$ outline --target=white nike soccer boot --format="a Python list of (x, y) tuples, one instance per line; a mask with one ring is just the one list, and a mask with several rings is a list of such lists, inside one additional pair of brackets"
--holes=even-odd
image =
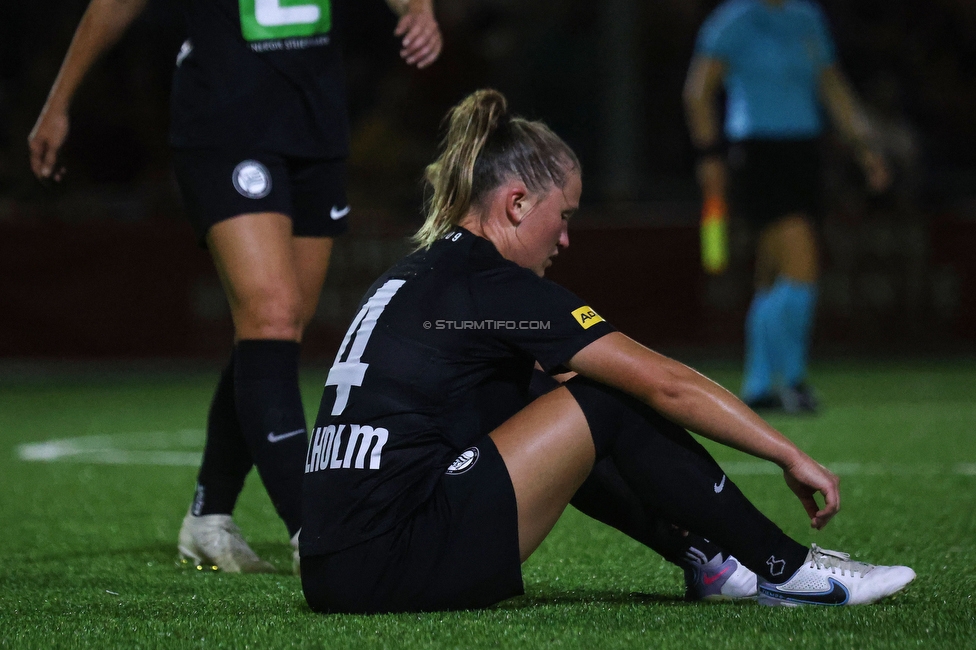
[(913, 570), (904, 566), (878, 566), (850, 560), (849, 554), (819, 548), (813, 544), (804, 564), (783, 584), (773, 584), (760, 579), (758, 602), (763, 605), (776, 606), (821, 605), (853, 605), (874, 603), (905, 588), (916, 576)]
[(716, 601), (750, 599), (755, 598), (757, 593), (757, 575), (738, 561), (735, 557), (728, 555), (723, 559), (722, 553), (717, 553), (712, 559), (707, 559), (701, 551), (692, 547), (685, 554), (685, 565), (686, 599), (693, 601), (697, 600)]
[(178, 549), (182, 562), (187, 564), (191, 563), (199, 569), (210, 567), (231, 573), (271, 573), (276, 571), (274, 566), (258, 557), (243, 538), (240, 530), (229, 515), (219, 514), (195, 516), (188, 512), (183, 521), (178, 537)]
[(296, 576), (301, 574), (300, 567), (299, 538), (301, 531), (300, 528), (291, 539), (290, 542), (293, 549), (293, 572)]

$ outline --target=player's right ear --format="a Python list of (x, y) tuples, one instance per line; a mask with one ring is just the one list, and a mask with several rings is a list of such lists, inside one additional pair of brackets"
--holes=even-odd
[(510, 181), (504, 188), (504, 203), (505, 215), (508, 223), (512, 226), (517, 228), (521, 223), (530, 206), (530, 202), (528, 199), (528, 191), (524, 184), (520, 181)]

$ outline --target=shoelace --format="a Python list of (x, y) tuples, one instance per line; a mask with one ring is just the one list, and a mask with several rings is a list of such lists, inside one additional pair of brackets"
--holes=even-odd
[(852, 576), (856, 573), (864, 576), (876, 567), (874, 565), (850, 560), (850, 554), (841, 552), (823, 549), (813, 543), (811, 555), (811, 568), (824, 569), (829, 568), (833, 574), (839, 570), (842, 577), (848, 571)]

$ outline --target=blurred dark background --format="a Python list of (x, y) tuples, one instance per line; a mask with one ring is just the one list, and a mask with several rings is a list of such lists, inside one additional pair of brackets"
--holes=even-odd
[[(751, 287), (751, 235), (734, 223), (732, 268), (721, 277), (705, 277), (698, 262), (698, 197), (693, 175), (694, 155), (684, 123), (680, 94), (698, 27), (717, 2), (710, 0), (440, 0), (436, 8), (446, 42), (441, 60), (423, 73), (409, 69), (398, 60), (393, 16), (381, 0), (351, 0), (346, 44), (353, 138), (351, 169), (352, 233), (338, 242), (318, 315), (306, 338), (306, 356), (329, 360), (362, 293), (377, 275), (408, 249), (404, 239), (421, 224), (423, 168), (435, 155), (441, 117), (449, 107), (475, 88), (490, 86), (505, 92), (515, 112), (549, 122), (578, 152), (584, 169), (584, 205), (571, 230), (572, 245), (550, 276), (576, 291), (619, 328), (658, 350), (694, 349), (731, 357), (738, 353)], [(195, 245), (173, 178), (167, 144), (169, 84), (183, 30), (181, 3), (154, 0), (120, 44), (95, 67), (76, 98), (64, 161), (69, 175), (58, 187), (41, 184), (29, 173), (26, 140), (86, 4), (85, 0), (7, 0), (0, 23), (0, 358), (225, 358), (232, 334), (228, 311), (207, 254)], [(825, 266), (813, 354), (959, 354), (976, 349), (976, 4), (968, 0), (823, 0), (844, 69), (883, 130), (897, 182), (887, 195), (869, 196), (844, 144), (827, 137), (829, 209), (823, 224)]]

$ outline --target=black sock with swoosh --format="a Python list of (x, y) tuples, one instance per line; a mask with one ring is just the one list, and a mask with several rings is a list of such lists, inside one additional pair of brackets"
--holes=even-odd
[(805, 561), (808, 549), (790, 538), (751, 503), (704, 448), (686, 431), (641, 402), (620, 391), (582, 377), (576, 377), (565, 383), (583, 411), (591, 430), (599, 459), (610, 458), (620, 476), (643, 506), (646, 515), (652, 515), (710, 540), (766, 580), (777, 583), (787, 580)]
[(697, 549), (707, 560), (713, 558), (716, 554), (723, 553), (723, 549), (698, 535), (682, 530), (655, 512), (649, 510), (622, 476), (611, 458), (607, 457), (596, 463), (590, 475), (572, 498), (571, 505), (587, 515), (618, 530), (655, 551), (667, 560), (683, 569), (689, 565), (687, 554), (691, 548)]
[(305, 416), (298, 381), (299, 343), (293, 341), (273, 340), (241, 340), (236, 344), (234, 386), (237, 411), (243, 436), (266, 489), (276, 510), (286, 525), (291, 537), (301, 528), (301, 496), (307, 440)]

